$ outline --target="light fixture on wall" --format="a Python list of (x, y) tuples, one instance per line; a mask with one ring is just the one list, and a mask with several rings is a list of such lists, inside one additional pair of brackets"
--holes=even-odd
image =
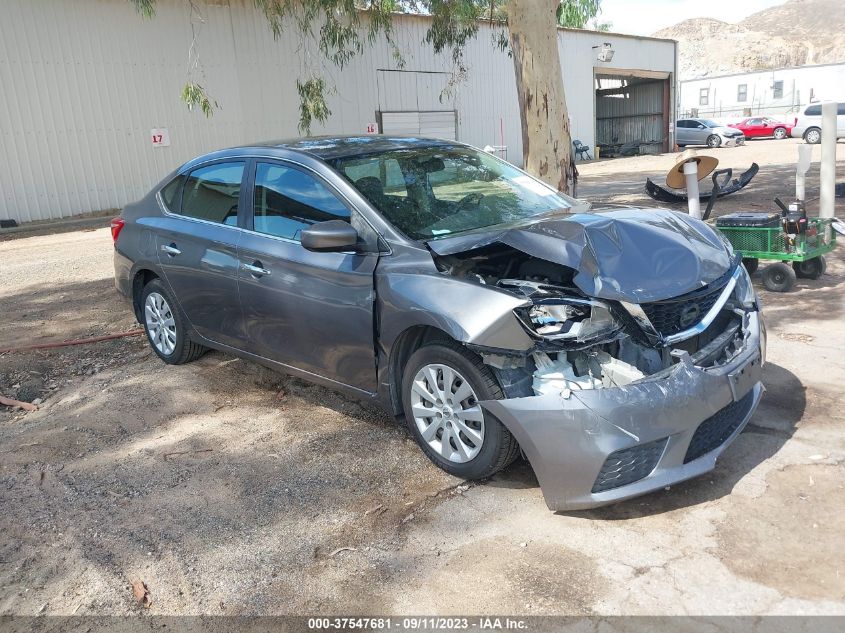
[(601, 45), (597, 45), (592, 47), (594, 49), (599, 49), (597, 56), (597, 60), (601, 62), (611, 62), (613, 58), (615, 52), (612, 48), (610, 43), (605, 42)]

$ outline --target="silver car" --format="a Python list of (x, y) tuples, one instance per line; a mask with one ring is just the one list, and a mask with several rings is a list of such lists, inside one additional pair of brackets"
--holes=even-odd
[(723, 147), (734, 147), (744, 144), (745, 136), (740, 130), (719, 124), (709, 119), (690, 118), (678, 120), (675, 126), (676, 144), (681, 147), (689, 145), (705, 145), (712, 148)]
[(145, 327), (151, 348), (167, 364), (187, 363), (212, 347), (377, 403), (406, 424), (423, 451), (438, 466), (459, 477), (483, 480), (524, 454), (533, 467), (549, 507), (555, 510), (593, 507), (639, 495), (709, 471), (729, 442), (741, 431), (761, 399), (765, 333), (756, 295), (740, 260), (715, 230), (688, 216), (664, 210), (594, 210), (491, 155), (453, 141), (369, 136), (309, 139), (236, 148), (204, 155), (182, 166), (113, 221), (115, 283)]

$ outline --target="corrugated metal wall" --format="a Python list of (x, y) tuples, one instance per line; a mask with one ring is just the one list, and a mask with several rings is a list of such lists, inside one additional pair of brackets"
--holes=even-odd
[[(319, 60), (315, 45), (295, 38), (291, 30), (276, 42), (251, 0), (214, 0), (210, 4), (198, 3), (206, 20), (199, 27), (198, 49), (206, 72), (201, 82), (221, 107), (209, 120), (197, 112), (190, 113), (178, 97), (186, 78), (187, 51), (191, 38), (188, 4), (179, 0), (159, 0), (157, 18), (143, 21), (126, 0), (1, 0), (0, 15), (0, 217), (27, 222), (119, 207), (142, 196), (160, 179), (189, 158), (214, 149), (261, 140), (297, 136), (298, 104), (294, 80), (307, 70), (306, 59)], [(521, 134), (512, 60), (493, 46), (487, 26), (467, 45), (466, 60), (470, 73), (452, 92), (444, 93), (453, 65), (449, 55), (435, 55), (424, 41), (427, 20), (402, 16), (396, 20), (396, 38), (406, 60), (405, 73), (398, 71), (386, 42), (380, 40), (342, 71), (325, 69), (336, 90), (329, 100), (333, 114), (326, 126), (314, 125), (313, 133), (365, 133), (377, 120), (376, 111), (419, 110), (455, 110), (458, 115), (458, 139), (476, 145), (507, 145), (510, 160), (521, 163)], [(636, 59), (639, 66), (661, 70), (674, 63), (674, 43), (584, 32), (560, 31), (565, 86), (574, 131), (587, 143), (593, 142), (593, 40), (612, 41), (619, 51), (612, 67)], [(171, 141), (170, 147), (152, 147), (150, 130), (167, 127)]]
[(646, 83), (635, 84), (623, 89), (614, 89), (614, 94), (597, 96), (596, 101), (596, 144), (602, 146), (635, 142), (662, 142), (666, 136), (663, 109), (664, 81), (653, 81)]

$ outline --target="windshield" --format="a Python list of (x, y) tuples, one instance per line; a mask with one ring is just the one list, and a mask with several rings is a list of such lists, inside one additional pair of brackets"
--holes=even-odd
[(720, 127), (720, 125), (714, 121), (705, 119), (700, 119), (699, 121), (709, 128), (713, 128)]
[(426, 240), (495, 225), (516, 223), (532, 217), (560, 211), (567, 212), (577, 205), (582, 212), (588, 205), (562, 194), (491, 155), (463, 146), (430, 146), (389, 150), (381, 153), (335, 159), (329, 162), (395, 226), (412, 239)]

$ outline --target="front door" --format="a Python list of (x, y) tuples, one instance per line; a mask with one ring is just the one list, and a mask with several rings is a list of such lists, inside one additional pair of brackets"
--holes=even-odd
[(245, 162), (217, 162), (198, 168), (188, 174), (169, 211), (156, 228), (156, 250), (160, 265), (182, 311), (199, 334), (207, 339), (240, 348), (244, 342), (242, 314), (238, 297), (237, 281), (239, 262), (237, 255), (238, 242), (242, 232), (237, 226), (240, 212), (240, 196)]
[(254, 181), (250, 196), (253, 215), (241, 240), (239, 250), (240, 263), (239, 288), (250, 352), (372, 393), (377, 389), (374, 338), (374, 294), (373, 275), (378, 258), (377, 249), (361, 248), (359, 252), (310, 252), (300, 245), (301, 230), (316, 222), (341, 219), (350, 221), (354, 212), (320, 177), (306, 169), (285, 162), (256, 162)]

